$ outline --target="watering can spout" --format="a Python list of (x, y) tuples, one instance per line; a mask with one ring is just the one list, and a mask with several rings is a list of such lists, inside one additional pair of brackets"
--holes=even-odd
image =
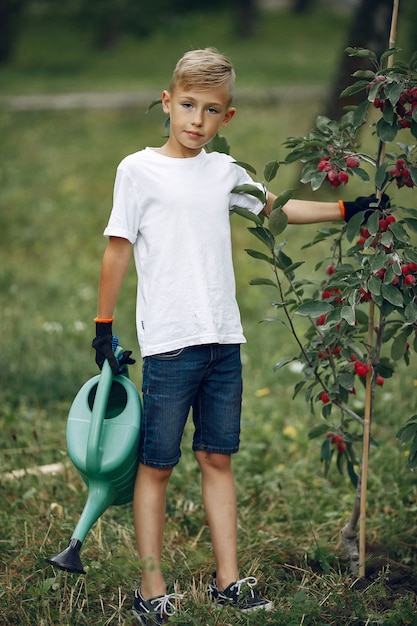
[[(105, 361), (101, 374), (87, 381), (79, 391), (70, 409), (67, 425), (67, 447), (70, 458), (88, 487), (88, 496), (83, 510), (67, 548), (55, 556), (45, 561), (66, 571), (81, 574), (85, 573), (79, 553), (88, 531), (109, 506), (128, 503), (132, 501), (134, 484), (138, 465), (138, 454), (139, 432), (142, 409), (140, 398), (135, 386), (126, 375), (113, 376), (109, 363)], [(116, 350), (116, 355), (124, 350), (119, 347)]]
[(82, 545), (81, 541), (75, 538), (72, 538), (67, 548), (60, 553), (51, 558), (45, 560), (50, 564), (59, 568), (60, 569), (68, 571), (72, 573), (84, 574), (86, 573), (82, 565), (79, 553)]

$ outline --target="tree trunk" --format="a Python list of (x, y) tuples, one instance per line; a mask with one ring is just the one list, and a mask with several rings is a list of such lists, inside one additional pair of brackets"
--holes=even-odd
[(0, 0), (0, 65), (3, 65), (10, 61), (12, 55), (17, 33), (17, 28), (19, 16), (24, 4), (24, 0)]

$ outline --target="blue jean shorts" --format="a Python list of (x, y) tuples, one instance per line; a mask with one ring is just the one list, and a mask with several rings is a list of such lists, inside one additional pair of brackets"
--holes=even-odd
[(145, 357), (143, 364), (143, 410), (139, 459), (142, 464), (161, 469), (173, 468), (178, 462), (181, 455), (181, 440), (191, 408), (194, 424), (193, 450), (228, 455), (237, 452), (239, 447), (242, 392), (242, 370), (240, 356), (240, 344), (207, 344), (184, 348), (161, 354)]

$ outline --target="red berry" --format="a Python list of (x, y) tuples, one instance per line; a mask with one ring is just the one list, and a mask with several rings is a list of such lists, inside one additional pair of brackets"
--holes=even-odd
[(319, 326), (321, 326), (325, 324), (326, 322), (326, 315), (324, 314), (317, 318), (316, 323)]
[(417, 263), (411, 261), (408, 265), (409, 267), (410, 272), (417, 272)]
[(329, 403), (330, 401), (330, 399), (327, 393), (326, 392), (322, 392), (320, 396), (321, 401), (324, 403)]
[(346, 448), (346, 445), (343, 441), (337, 444), (337, 449), (339, 453), (341, 453), (345, 452)]
[(349, 178), (349, 177), (346, 171), (343, 170), (339, 172), (338, 176), (338, 180), (341, 184), (345, 184), (348, 182)]
[(334, 435), (334, 433), (332, 432), (328, 432), (326, 435), (326, 439), (332, 439)]
[(385, 380), (381, 375), (377, 375), (376, 378), (375, 383), (376, 381), (376, 385), (382, 386), (384, 384)]
[(408, 274), (410, 270), (408, 264), (403, 264), (401, 267), (402, 274), (404, 275), (404, 276)]
[(317, 166), (320, 171), (323, 171), (328, 164), (329, 160), (329, 157), (324, 157), (319, 161), (318, 166)]
[(347, 166), (348, 167), (352, 169), (359, 167), (360, 162), (358, 158), (359, 157), (353, 156), (347, 156), (349, 157), (345, 157), (345, 162)]
[(411, 286), (416, 284), (416, 278), (413, 274), (409, 274), (405, 277), (404, 281), (407, 285)]
[(403, 159), (398, 159), (396, 162), (396, 164), (397, 168), (401, 170), (402, 169), (405, 167), (406, 167), (406, 161)]
[(334, 435), (332, 439), (332, 443), (336, 444), (340, 444), (343, 440), (342, 436), (338, 435)]
[(329, 265), (326, 270), (326, 272), (329, 276), (330, 275), (334, 274), (335, 270), (334, 265)]

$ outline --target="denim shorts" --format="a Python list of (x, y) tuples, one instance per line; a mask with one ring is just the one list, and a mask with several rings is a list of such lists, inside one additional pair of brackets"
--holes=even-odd
[(210, 453), (231, 454), (237, 452), (239, 447), (242, 392), (242, 371), (239, 344), (207, 344), (188, 347), (161, 354), (145, 357), (143, 364), (143, 410), (139, 458), (142, 464), (161, 469), (166, 469), (176, 466), (181, 456), (181, 440), (191, 407), (194, 423), (193, 451), (203, 450)]

